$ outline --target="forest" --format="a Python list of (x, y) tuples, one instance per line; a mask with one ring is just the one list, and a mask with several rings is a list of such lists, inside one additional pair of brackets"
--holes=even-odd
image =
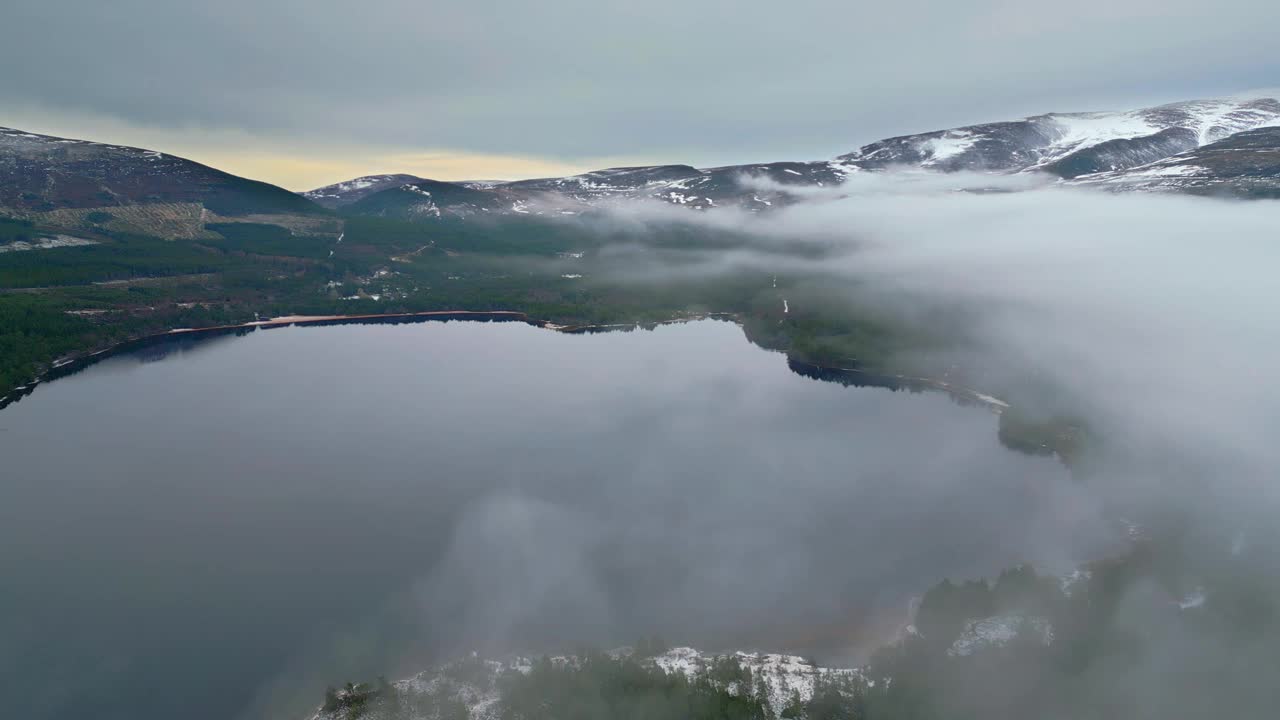
[[(513, 310), (562, 325), (643, 323), (720, 313), (738, 318), (754, 342), (814, 362), (887, 369), (909, 350), (946, 340), (905, 326), (889, 315), (850, 304), (828, 278), (747, 268), (712, 274), (679, 272), (709, 254), (748, 246), (754, 239), (728, 232), (711, 232), (676, 223), (643, 229), (609, 226), (583, 218), (550, 220), (534, 217), (416, 222), (353, 215), (338, 234), (309, 234), (277, 225), (253, 222), (209, 223), (201, 237), (183, 240), (104, 232), (82, 233), (97, 244), (0, 253), (0, 396), (35, 379), (58, 360), (100, 350), (122, 340), (175, 328), (241, 322), (264, 316), (323, 314), (367, 314), (443, 310)], [(6, 238), (34, 237), (57, 230), (18, 220), (2, 220), (0, 230)], [(796, 246), (789, 251), (811, 255), (822, 249)]]
[[(328, 691), (321, 720), (497, 720), (606, 719), (761, 720), (987, 720), (998, 718), (1134, 718), (1209, 717), (1222, 708), (1232, 717), (1266, 717), (1280, 696), (1273, 684), (1259, 681), (1280, 661), (1276, 583), (1249, 571), (1248, 561), (1223, 551), (1206, 555), (1190, 546), (1194, 536), (1172, 524), (1121, 554), (1089, 564), (1066, 576), (1043, 575), (1027, 565), (1009, 568), (993, 579), (943, 580), (922, 596), (913, 624), (898, 640), (880, 649), (853, 675), (818, 675), (811, 694), (770, 704), (769, 678), (755, 676), (732, 655), (723, 655), (688, 674), (662, 671), (651, 658), (666, 651), (665, 644), (643, 644), (610, 653), (588, 650), (499, 670), (473, 657), (424, 674), (431, 682), (414, 686), (382, 680)], [(1190, 652), (1169, 655), (1169, 638)], [(496, 705), (475, 702), (476, 694), (498, 698)], [(982, 634), (991, 627), (1006, 629), (1006, 634)], [(1234, 648), (1229, 656), (1215, 649)]]
[[(1040, 395), (1006, 376), (997, 379), (950, 360), (966, 350), (968, 318), (957, 308), (934, 307), (898, 312), (837, 273), (823, 273), (820, 262), (806, 262), (800, 272), (787, 259), (821, 260), (829, 250), (821, 241), (783, 241), (678, 222), (622, 224), (591, 216), (442, 218), (418, 222), (356, 214), (342, 219), (341, 229), (322, 232), (264, 222), (209, 222), (199, 238), (167, 239), (101, 230), (80, 233), (97, 244), (0, 253), (0, 400), (45, 374), (53, 365), (174, 328), (201, 328), (290, 315), (368, 315), (450, 310), (513, 311), (561, 326), (635, 325), (715, 315), (739, 322), (750, 342), (814, 366), (936, 378), (1015, 401)], [(1082, 421), (1074, 415), (1005, 413), (998, 436), (1007, 447), (1032, 454), (1053, 454), (1073, 464), (1087, 444)], [(12, 240), (59, 232), (27, 221), (0, 219), (0, 231)], [(777, 258), (777, 269), (719, 264), (739, 251)]]

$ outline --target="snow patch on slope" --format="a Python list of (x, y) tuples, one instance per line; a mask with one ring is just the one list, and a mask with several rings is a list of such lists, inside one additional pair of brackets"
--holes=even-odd
[(57, 235), (50, 237), (43, 237), (29, 241), (16, 241), (6, 244), (0, 244), (0, 253), (36, 250), (94, 245), (99, 244), (97, 241), (64, 235)]
[(945, 132), (942, 136), (925, 140), (921, 147), (931, 158), (923, 164), (929, 165), (949, 159), (959, 155), (973, 147), (981, 138), (975, 132), (964, 130), (951, 130)]
[[(797, 696), (802, 703), (811, 700), (821, 680), (844, 678), (868, 682), (862, 670), (853, 668), (824, 668), (811, 663), (799, 656), (782, 654), (737, 652), (726, 654), (705, 654), (691, 647), (678, 647), (652, 658), (653, 663), (668, 673), (680, 673), (691, 679), (697, 674), (725, 660), (735, 660), (743, 669), (751, 671), (751, 675), (764, 683), (768, 705), (776, 718)], [(741, 688), (730, 688), (730, 693), (742, 692)]]
[(1005, 645), (1027, 632), (1045, 646), (1052, 644), (1054, 637), (1053, 625), (1045, 618), (1024, 616), (1019, 613), (993, 616), (968, 622), (964, 630), (947, 651), (948, 656), (955, 657), (969, 656), (982, 649)]
[[(723, 688), (731, 694), (763, 692), (763, 698), (769, 707), (772, 717), (778, 717), (797, 697), (802, 703), (811, 699), (820, 683), (826, 680), (849, 680), (874, 686), (874, 681), (868, 680), (861, 669), (819, 667), (795, 655), (744, 652), (722, 653), (705, 653), (690, 647), (677, 647), (639, 662), (691, 679), (724, 662), (736, 662), (742, 669), (750, 672), (755, 687), (739, 687), (736, 681)], [(484, 660), (474, 657), (468, 660), (446, 664), (392, 684), (400, 695), (408, 700), (409, 717), (397, 716), (397, 720), (427, 720), (433, 716), (432, 708), (441, 700), (462, 704), (468, 709), (471, 720), (498, 720), (502, 702), (496, 680), (504, 674), (514, 672), (527, 674), (533, 670), (533, 658), (517, 656), (504, 661)], [(320, 709), (310, 720), (339, 720), (344, 717), (342, 710), (330, 713)], [(548, 659), (557, 666), (572, 665), (580, 661), (575, 656), (556, 656)], [(625, 648), (610, 653), (616, 657), (631, 656), (631, 649)], [(370, 720), (380, 720), (375, 712), (362, 716)], [(339, 699), (349, 694), (344, 690), (337, 693)]]

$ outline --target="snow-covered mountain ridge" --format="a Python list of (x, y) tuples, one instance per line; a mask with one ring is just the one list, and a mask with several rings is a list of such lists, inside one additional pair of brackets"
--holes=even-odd
[(1280, 125), (1280, 102), (1270, 96), (1186, 101), (1137, 110), (1116, 112), (1050, 113), (1008, 122), (998, 122), (892, 138), (868, 145), (837, 159), (861, 169), (877, 169), (903, 164), (944, 171), (964, 170), (994, 172), (1044, 171), (1069, 179), (1094, 172), (1122, 170), (1222, 140), (1234, 134), (1261, 127)]
[[(1065, 182), (1129, 189), (1265, 194), (1269, 188), (1280, 194), (1280, 180), (1263, 169), (1261, 181), (1247, 171), (1223, 174), (1212, 164), (1198, 164), (1195, 183), (1167, 179), (1191, 174), (1190, 170), (1163, 171), (1163, 182), (1148, 182), (1152, 164), (1168, 162), (1187, 167), (1181, 160), (1243, 134), (1280, 126), (1280, 101), (1273, 97), (1253, 96), (1186, 101), (1130, 111), (1106, 112), (1049, 113), (1011, 121), (980, 124), (884, 139), (827, 161), (780, 162), (699, 169), (687, 164), (610, 168), (567, 177), (505, 182), (442, 182), (402, 176), (369, 176), (310, 191), (306, 197), (347, 212), (412, 219), (483, 214), (575, 214), (622, 201), (644, 199), (699, 210), (732, 205), (759, 212), (796, 201), (799, 189), (837, 187), (853, 173), (911, 167), (938, 172), (1047, 173)], [(1268, 144), (1234, 148), (1234, 156), (1260, 157), (1280, 147), (1275, 136), (1265, 135)]]
[(853, 174), (904, 168), (938, 172), (1043, 173), (1070, 184), (1129, 191), (1167, 191), (1268, 198), (1280, 196), (1280, 100), (1267, 96), (1188, 101), (1123, 112), (1056, 113), (887, 138), (826, 161), (791, 161), (704, 168), (681, 164), (610, 168), (566, 177), (511, 181), (444, 182), (403, 174), (369, 175), (299, 194), (157, 151), (62, 138), (0, 127), (0, 213), (76, 230), (109, 223), (109, 228), (166, 237), (197, 237), (215, 217), (262, 217), (268, 222), (306, 226), (326, 217), (326, 208), (346, 214), (424, 221), (485, 216), (574, 215), (640, 199), (699, 211), (728, 206), (761, 212), (794, 203), (816, 189), (838, 188)]

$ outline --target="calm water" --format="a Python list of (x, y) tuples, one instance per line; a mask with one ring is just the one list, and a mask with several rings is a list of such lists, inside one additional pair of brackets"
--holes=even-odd
[(1093, 552), (1103, 534), (1094, 504), (1055, 461), (1015, 454), (998, 446), (994, 415), (941, 397), (842, 387), (793, 375), (782, 356), (751, 346), (731, 323), (703, 322), (648, 331), (571, 337), (516, 324), (440, 323), (281, 329), (179, 344), (118, 356), (48, 385), (0, 413), (0, 691), (8, 718), (294, 718), (319, 701), (323, 686), (383, 673), (392, 676), (446, 654), (626, 644), (658, 631), (673, 643), (797, 650), (832, 660), (875, 641), (900, 621), (906, 598), (946, 576), (967, 578), (1022, 561), (1061, 565)]

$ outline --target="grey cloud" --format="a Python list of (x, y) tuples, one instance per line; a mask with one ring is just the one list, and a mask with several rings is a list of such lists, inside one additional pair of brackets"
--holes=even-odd
[[(1280, 539), (1275, 532), (1280, 451), (1273, 438), (1280, 423), (1280, 392), (1271, 376), (1280, 362), (1280, 335), (1270, 310), (1278, 305), (1274, 273), (1280, 202), (1243, 202), (1172, 195), (1110, 194), (1057, 186), (1019, 187), (987, 176), (891, 174), (857, 176), (840, 191), (755, 220), (735, 213), (693, 215), (697, 221), (754, 232), (769, 252), (740, 247), (729, 261), (701, 255), (682, 256), (673, 263), (686, 275), (726, 272), (726, 266), (828, 276), (845, 285), (850, 301), (874, 303), (911, 323), (938, 317), (929, 310), (948, 308), (947, 318), (963, 318), (970, 345), (929, 359), (967, 366), (979, 379), (979, 386), (1036, 410), (1070, 409), (1083, 415), (1097, 439), (1094, 455), (1073, 474), (1104, 516), (1133, 518), (1156, 543), (1163, 582), (1172, 577), (1226, 597), (1242, 588), (1273, 599)], [(1178, 714), (1188, 695), (1170, 689), (1167, 679), (1203, 662), (1230, 668), (1244, 708), (1269, 684), (1254, 648), (1273, 648), (1280, 628), (1273, 620), (1247, 621), (1247, 637), (1204, 625), (1169, 625), (1150, 611), (1170, 604), (1170, 590), (1152, 581), (1128, 590), (1114, 617), (1116, 627), (1143, 637), (1146, 651), (1130, 664), (1101, 664), (1082, 674), (1080, 687), (1116, 687), (1138, 698), (1139, 715)], [(812, 237), (840, 241), (819, 260), (780, 256), (779, 246)], [(662, 257), (640, 255), (650, 263), (638, 279), (658, 277), (665, 267)], [(1030, 376), (1046, 394), (1028, 394), (1018, 379)], [(996, 184), (1014, 192), (975, 192)], [(969, 464), (960, 459), (947, 472), (962, 472)], [(670, 215), (656, 208), (654, 217), (670, 223)], [(633, 212), (626, 222), (639, 223), (645, 213)], [(804, 306), (792, 295), (792, 313)], [(1096, 532), (1079, 524), (1081, 537)]]
[(9, 69), (0, 96), (5, 105), (114, 116), (139, 125), (247, 130), (269, 136), (306, 136), (321, 142), (531, 153), (571, 158), (626, 155), (705, 163), (781, 157), (825, 157), (884, 135), (1044, 111), (1084, 109), (1231, 91), (1269, 82), (1280, 68), (1269, 47), (1280, 13), (1274, 3), (1234, 0), (1207, 9), (1202, 3), (1086, 2), (1067, 8), (1061, 4), (908, 2), (873, 6), (804, 1), (791, 4), (655, 2), (622, 6), (569, 0), (554, 3), (382, 1), (363, 3), (234, 0), (215, 4), (128, 0), (110, 3), (18, 1), (9, 3), (0, 37), (0, 62)]
[[(996, 393), (1015, 388), (1014, 377), (1031, 375), (1092, 420), (1127, 461), (1110, 492), (1126, 494), (1190, 492), (1196, 504), (1272, 507), (1278, 498), (1273, 472), (1280, 462), (1272, 434), (1280, 419), (1280, 395), (1269, 377), (1280, 361), (1280, 334), (1266, 309), (1277, 305), (1274, 272), (1276, 228), (1280, 228), (1280, 204), (1156, 195), (1102, 193), (1040, 184), (1036, 178), (906, 173), (856, 175), (842, 188), (765, 217), (730, 211), (696, 215), (697, 222), (756, 234), (756, 243), (723, 255), (688, 253), (674, 259), (637, 249), (634, 280), (643, 281), (674, 271), (689, 277), (744, 268), (825, 275), (845, 284), (853, 301), (874, 304), (910, 322), (929, 315), (922, 308), (948, 308), (950, 317), (964, 317), (971, 346), (945, 360), (963, 362)], [(672, 221), (669, 209), (631, 209), (625, 222)], [(818, 258), (800, 258), (786, 250), (803, 240), (822, 241), (828, 249)]]

